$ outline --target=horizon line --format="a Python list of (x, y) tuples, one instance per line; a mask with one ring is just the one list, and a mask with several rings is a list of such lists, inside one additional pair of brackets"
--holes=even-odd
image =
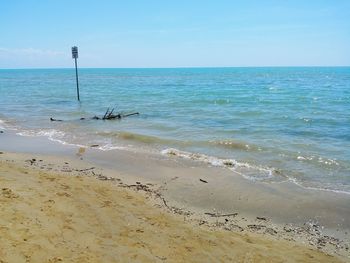
[[(312, 66), (308, 65), (300, 65), (296, 66), (190, 66), (168, 67), (77, 67), (80, 69), (180, 69), (201, 68), (255, 68), (343, 68), (350, 67), (350, 65), (328, 65), (330, 66), (324, 65), (321, 66), (319, 65)], [(41, 70), (48, 69), (46, 70), (57, 69), (74, 69), (74, 66), (70, 67), (37, 67), (9, 68), (0, 68), (0, 70)]]

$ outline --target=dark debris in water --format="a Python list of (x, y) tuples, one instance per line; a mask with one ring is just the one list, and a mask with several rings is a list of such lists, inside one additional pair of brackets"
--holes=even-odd
[[(96, 120), (112, 120), (125, 118), (131, 116), (137, 115), (141, 114), (138, 112), (126, 113), (114, 113), (115, 108), (112, 108), (110, 111), (110, 108), (108, 108), (104, 115), (101, 117), (96, 116), (96, 115), (89, 119)], [(60, 122), (64, 121), (62, 119), (58, 119), (51, 117), (50, 116), (50, 121), (55, 122)], [(86, 120), (85, 116), (78, 119), (81, 120)]]

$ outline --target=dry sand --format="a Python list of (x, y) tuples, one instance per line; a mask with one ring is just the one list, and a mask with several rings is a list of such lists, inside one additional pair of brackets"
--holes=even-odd
[(339, 259), (301, 245), (286, 241), (278, 241), (250, 233), (235, 233), (219, 229), (215, 230), (185, 222), (183, 217), (171, 214), (156, 206), (142, 194), (120, 187), (108, 181), (100, 181), (88, 176), (79, 176), (73, 172), (68, 175), (28, 168), (15, 161), (6, 161), (2, 159), (0, 165), (0, 262), (339, 262)]

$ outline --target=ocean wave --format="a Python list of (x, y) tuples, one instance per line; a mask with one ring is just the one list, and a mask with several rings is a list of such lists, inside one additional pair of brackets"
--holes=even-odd
[(50, 138), (57, 137), (62, 137), (66, 134), (64, 132), (53, 129), (48, 129), (50, 130), (42, 130), (38, 131), (30, 130), (26, 130), (19, 132), (15, 133), (18, 135), (23, 136), (45, 136)]
[(311, 190), (320, 191), (324, 191), (345, 194), (350, 194), (350, 192), (345, 190), (333, 189), (320, 186), (312, 186), (306, 185), (295, 178), (290, 176), (283, 173), (278, 169), (253, 165), (246, 163), (237, 161), (233, 159), (223, 159), (198, 153), (194, 153), (183, 151), (173, 148), (169, 148), (162, 151), (162, 154), (170, 156), (174, 156), (182, 158), (202, 162), (214, 166), (227, 168), (236, 173), (242, 176), (243, 178), (254, 181), (267, 182), (273, 183), (278, 182), (284, 182), (288, 181), (302, 188)]
[(154, 136), (140, 134), (122, 131), (113, 131), (111, 132), (97, 132), (96, 135), (113, 138), (118, 138), (120, 139), (133, 141), (148, 144), (157, 144), (168, 143), (172, 143), (177, 142), (175, 140), (165, 139)]
[(96, 135), (98, 135), (106, 137), (113, 137), (122, 139), (146, 143), (152, 143), (161, 142), (162, 140), (154, 136), (151, 136), (134, 133), (129, 132), (119, 131), (117, 132), (113, 131), (111, 132), (97, 132)]
[(17, 129), (11, 121), (7, 120), (0, 119), (0, 129), (5, 130), (17, 130)]
[(243, 142), (234, 140), (215, 140), (213, 141), (209, 141), (209, 144), (225, 148), (242, 150), (249, 151), (261, 151), (261, 148), (257, 146)]
[(222, 159), (217, 157), (205, 155), (205, 154), (187, 152), (172, 148), (169, 148), (161, 151), (162, 154), (170, 156), (175, 156), (196, 161), (199, 161), (213, 166), (222, 167), (229, 169), (234, 172), (239, 174), (245, 178), (255, 181), (269, 181), (273, 180), (280, 181), (284, 178), (280, 171), (274, 168), (265, 167), (252, 165), (244, 162), (239, 162), (234, 159)]
[(118, 150), (128, 150), (128, 148), (124, 146), (116, 146), (112, 144), (105, 144), (107, 145), (103, 145), (96, 148), (103, 151)]
[[(207, 164), (211, 166), (222, 167), (230, 170), (248, 180), (273, 183), (280, 182), (289, 181), (300, 187), (311, 190), (318, 190), (346, 194), (350, 194), (350, 192), (345, 190), (337, 189), (337, 187), (312, 185), (312, 182), (304, 182), (286, 172), (273, 167), (269, 167), (251, 164), (233, 159), (228, 159), (220, 158), (199, 153), (194, 153), (180, 150), (173, 148), (168, 148), (161, 151), (161, 154), (170, 156), (174, 156)], [(71, 142), (72, 138), (68, 136), (65, 132), (53, 129), (48, 129), (39, 131), (31, 130), (23, 130), (15, 134), (22, 136), (40, 136), (47, 137), (49, 140), (57, 142), (64, 145), (80, 147), (89, 147), (89, 144), (84, 145)], [(300, 155), (295, 157), (298, 161), (307, 162), (319, 163), (326, 166), (339, 165), (337, 160), (312, 155), (308, 156), (304, 155)], [(106, 142), (95, 148), (102, 151), (119, 150), (134, 150), (138, 152), (141, 148), (129, 146), (119, 146), (113, 143)], [(245, 150), (249, 149), (245, 144), (235, 141), (224, 141), (211, 141), (210, 144), (220, 145)], [(106, 134), (110, 136), (116, 136), (119, 138), (131, 138), (132, 140), (135, 138), (135, 134), (131, 133), (119, 132), (103, 132), (99, 135)], [(141, 137), (147, 137), (146, 141), (149, 142), (148, 138), (149, 136), (140, 135), (136, 134), (137, 141)], [(153, 141), (159, 142), (159, 140), (156, 136)], [(6, 123), (2, 120), (0, 120), (0, 125)]]
[(324, 165), (333, 166), (331, 165), (339, 166), (339, 162), (335, 159), (319, 157), (315, 156), (297, 156), (297, 160), (307, 162), (314, 162), (319, 163)]
[(134, 133), (123, 131), (113, 131), (109, 132), (97, 132), (96, 135), (105, 137), (122, 139), (123, 140), (134, 141), (140, 143), (148, 144), (169, 145), (183, 147), (183, 146), (206, 147), (218, 147), (223, 148), (240, 150), (247, 151), (261, 151), (262, 149), (261, 147), (241, 141), (229, 139), (215, 140), (206, 141), (194, 140), (191, 141), (187, 140), (179, 140), (164, 138), (153, 136)]
[(34, 137), (38, 137), (43, 136), (41, 137), (46, 137), (50, 140), (65, 145), (81, 147), (87, 147), (86, 145), (71, 143), (67, 142), (65, 139), (66, 134), (62, 131), (60, 131), (53, 129), (50, 129), (46, 130), (42, 130), (38, 131), (32, 130), (22, 130), (21, 132), (17, 132), (16, 134), (22, 136)]
[(288, 177), (288, 180), (298, 186), (305, 189), (319, 191), (323, 191), (337, 193), (350, 195), (350, 192), (348, 191), (333, 189), (323, 187), (309, 186), (304, 185), (303, 183), (298, 181), (297, 179), (292, 177)]

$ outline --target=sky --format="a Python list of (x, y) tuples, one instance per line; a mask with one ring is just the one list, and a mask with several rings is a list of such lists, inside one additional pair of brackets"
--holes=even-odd
[(75, 45), (79, 46), (79, 56), (78, 63), (80, 67), (152, 68), (167, 67), (226, 67), (269, 66), (350, 66), (350, 0), (294, 0), (234, 1), (218, 0), (214, 1), (202, 0), (173, 1), (159, 0), (101, 0), (97, 1), (81, 0), (0, 0), (0, 68), (68, 68), (74, 65), (71, 56), (71, 47)]

